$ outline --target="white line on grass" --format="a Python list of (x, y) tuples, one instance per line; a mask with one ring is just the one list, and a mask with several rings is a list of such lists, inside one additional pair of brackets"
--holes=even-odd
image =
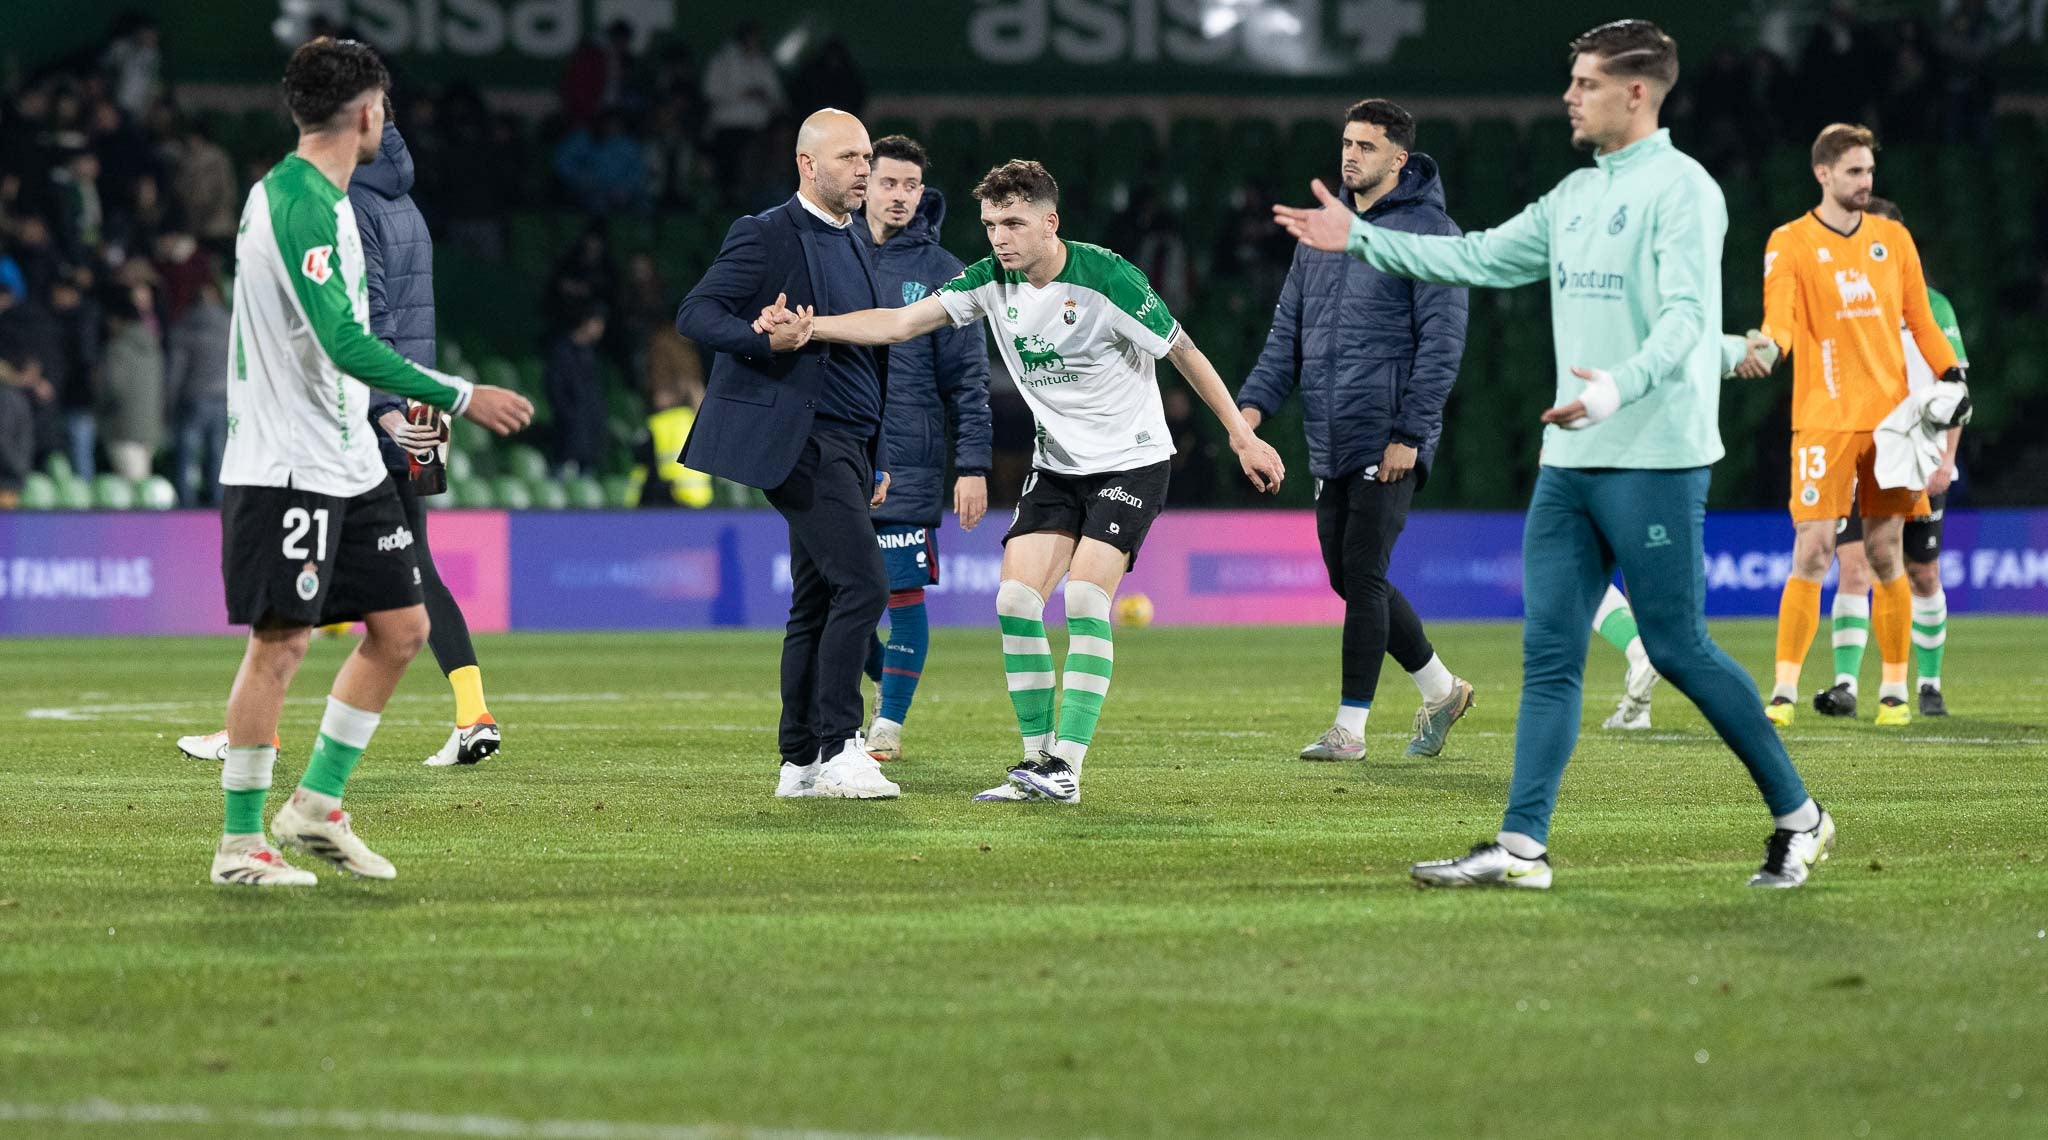
[(455, 1115), (403, 1110), (284, 1109), (229, 1111), (188, 1104), (123, 1104), (98, 1098), (62, 1105), (0, 1103), (0, 1122), (61, 1122), (66, 1124), (141, 1127), (177, 1125), (216, 1126), (250, 1125), (268, 1129), (319, 1130), (329, 1132), (469, 1136), (531, 1140), (936, 1140), (901, 1134), (854, 1133), (828, 1130), (763, 1128), (741, 1125), (680, 1125), (573, 1119), (537, 1120), (476, 1114)]

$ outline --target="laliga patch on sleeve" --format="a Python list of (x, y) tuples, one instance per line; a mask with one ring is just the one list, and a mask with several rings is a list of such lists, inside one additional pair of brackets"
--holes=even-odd
[(308, 250), (304, 256), (301, 267), (303, 275), (317, 284), (324, 284), (332, 277), (331, 259), (335, 248), (331, 245), (322, 245)]

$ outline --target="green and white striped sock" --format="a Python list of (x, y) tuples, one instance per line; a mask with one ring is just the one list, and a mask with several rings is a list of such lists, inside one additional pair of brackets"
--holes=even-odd
[(337, 807), (344, 793), (345, 784), (377, 728), (382, 714), (355, 708), (330, 695), (308, 766), (300, 781), (299, 790), (311, 794), (314, 804), (324, 813)]
[(1847, 683), (1852, 694), (1857, 691), (1857, 679), (1869, 639), (1871, 599), (1867, 594), (1852, 594), (1838, 589), (1834, 597), (1831, 614), (1831, 631), (1837, 683)]
[(1044, 600), (1036, 591), (1020, 582), (1004, 579), (998, 588), (997, 603), (1007, 686), (1016, 713), (1026, 758), (1051, 749), (1054, 740), (1053, 663), (1043, 619)]
[(1094, 583), (1069, 581), (1064, 592), (1070, 641), (1064, 669), (1059, 738), (1054, 749), (1055, 755), (1078, 769), (1092, 740), (1111, 678), (1114, 658), (1110, 596)]
[(1940, 675), (1945, 650), (1947, 615), (1945, 591), (1938, 588), (1932, 597), (1913, 596), (1911, 634), (1913, 642), (1919, 683), (1940, 690)]

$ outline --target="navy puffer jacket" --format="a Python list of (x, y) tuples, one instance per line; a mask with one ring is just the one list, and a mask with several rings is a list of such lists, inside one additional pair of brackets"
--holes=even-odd
[[(409, 194), (415, 175), (414, 162), (397, 128), (387, 121), (377, 161), (354, 171), (347, 193), (356, 215), (365, 259), (371, 333), (409, 360), (427, 367), (436, 366), (436, 333), (433, 285), (433, 242), (425, 221)], [(374, 389), (368, 413), (373, 424), (388, 410), (405, 408), (404, 399)], [(380, 431), (378, 437), (383, 458), (389, 470), (402, 471), (407, 467), (404, 453)]]
[[(950, 424), (954, 474), (986, 474), (991, 464), (992, 427), (988, 391), (988, 363), (983, 321), (961, 329), (947, 328), (890, 348), (884, 424), (889, 443), (891, 484), (886, 502), (872, 512), (875, 523), (936, 526), (952, 501), (946, 482), (948, 428)], [(875, 271), (879, 296), (884, 307), (907, 305), (928, 295), (961, 273), (963, 264), (940, 245), (939, 230), (946, 209), (942, 193), (927, 188), (911, 224), (876, 250)], [(854, 217), (859, 234), (871, 234), (863, 212)]]
[[(1273, 324), (1259, 359), (1236, 398), (1240, 407), (1256, 408), (1269, 420), (1297, 385), (1301, 392), (1312, 475), (1322, 479), (1341, 478), (1379, 463), (1390, 440), (1418, 448), (1418, 478), (1426, 478), (1442, 432), (1443, 409), (1458, 372), (1467, 329), (1467, 290), (1389, 276), (1346, 254), (1298, 247), (1275, 310)], [(1436, 162), (1424, 153), (1412, 153), (1394, 188), (1362, 215), (1376, 226), (1424, 234), (1459, 235), (1460, 229), (1447, 215)], [(1353, 195), (1346, 189), (1340, 195), (1349, 205)]]

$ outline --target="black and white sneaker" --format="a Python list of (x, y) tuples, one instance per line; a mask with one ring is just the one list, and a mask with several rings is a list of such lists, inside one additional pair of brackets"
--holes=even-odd
[(1918, 688), (1918, 703), (1920, 715), (1931, 717), (1944, 717), (1949, 715), (1941, 690), (1933, 685), (1923, 684)]
[(1831, 815), (1821, 808), (1820, 819), (1814, 828), (1804, 831), (1776, 829), (1767, 841), (1765, 859), (1759, 870), (1748, 880), (1749, 886), (1771, 888), (1797, 888), (1805, 882), (1814, 868), (1829, 857), (1835, 842), (1836, 829)]
[(1043, 798), (1066, 804), (1076, 804), (1080, 801), (1079, 774), (1065, 760), (1041, 754), (1041, 759), (1022, 763), (1008, 772), (1010, 782)]
[(1839, 682), (1831, 687), (1815, 694), (1812, 700), (1814, 709), (1823, 716), (1853, 718), (1857, 709), (1857, 696), (1847, 682)]
[(500, 729), (487, 713), (476, 722), (468, 726), (455, 728), (443, 746), (423, 762), (427, 766), (443, 767), (475, 764), (499, 751), (502, 741)]

